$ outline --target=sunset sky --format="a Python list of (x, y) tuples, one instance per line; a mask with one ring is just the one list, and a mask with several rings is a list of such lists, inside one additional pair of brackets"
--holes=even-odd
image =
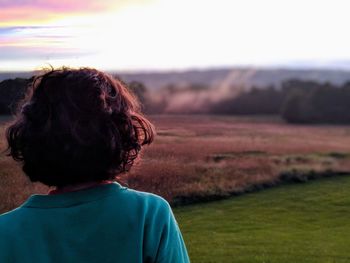
[(47, 0), (0, 0), (0, 71), (15, 70), (34, 70), (46, 65), (90, 66), (102, 69), (137, 70), (203, 68), (241, 65), (266, 66), (317, 66), (350, 67), (350, 37), (348, 30), (350, 19), (348, 12), (350, 4), (345, 0), (182, 0)]

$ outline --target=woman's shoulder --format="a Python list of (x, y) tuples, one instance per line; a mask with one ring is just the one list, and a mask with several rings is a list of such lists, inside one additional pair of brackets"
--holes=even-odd
[[(22, 220), (18, 220), (24, 217), (23, 216), (22, 209), (18, 208), (16, 208), (14, 209), (4, 213), (0, 214), (0, 234), (2, 237), (6, 236), (6, 233), (11, 232), (15, 227), (16, 229), (16, 223)], [(0, 239), (1, 240), (3, 240), (3, 238)], [(23, 223), (25, 222), (20, 222)]]
[(170, 206), (167, 200), (160, 196), (156, 194), (148, 192), (138, 190), (127, 187), (123, 187), (124, 191), (123, 190), (123, 194), (128, 200), (132, 200), (134, 202), (139, 203), (150, 206), (150, 208), (159, 207), (166, 208), (170, 208)]
[(131, 208), (131, 206), (133, 211), (138, 211), (142, 213), (149, 218), (163, 218), (164, 219), (171, 215), (172, 213), (170, 205), (166, 199), (156, 194), (133, 189), (128, 187), (122, 187), (122, 191), (119, 192), (118, 198), (118, 202), (123, 203), (123, 206), (127, 206)]

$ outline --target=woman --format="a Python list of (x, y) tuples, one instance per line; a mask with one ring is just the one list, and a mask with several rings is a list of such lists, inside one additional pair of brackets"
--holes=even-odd
[(34, 78), (25, 101), (14, 123), (9, 126), (6, 133), (9, 155), (22, 164), (23, 170), (30, 180), (56, 187), (47, 195), (34, 195), (18, 208), (0, 216), (0, 262), (100, 262), (168, 262), (189, 262), (187, 252), (179, 229), (169, 205), (164, 199), (153, 194), (128, 189), (113, 181), (117, 175), (128, 171), (137, 157), (143, 145), (152, 143), (155, 128), (140, 112), (139, 104), (122, 83), (109, 75), (94, 69), (86, 68), (76, 69), (62, 68), (56, 70), (52, 69)]

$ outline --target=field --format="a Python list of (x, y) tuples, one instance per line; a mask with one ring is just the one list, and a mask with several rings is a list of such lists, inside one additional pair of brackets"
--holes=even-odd
[(269, 187), (285, 181), (303, 181), (324, 176), (330, 176), (347, 172), (350, 167), (350, 127), (344, 126), (296, 126), (285, 124), (277, 118), (257, 117), (181, 116), (154, 116), (153, 120), (158, 130), (158, 137), (154, 145), (145, 151), (143, 161), (127, 176), (126, 180), (131, 187), (157, 193), (163, 196), (175, 205), (216, 199)]
[[(350, 126), (316, 125), (288, 125), (276, 117), (239, 117), (194, 115), (190, 116), (164, 115), (150, 117), (157, 128), (158, 135), (153, 145), (145, 148), (142, 157), (130, 173), (121, 176), (118, 180), (129, 187), (162, 195), (174, 206), (174, 210), (188, 247), (192, 262), (350, 262), (347, 252), (350, 242), (347, 237), (350, 227), (348, 222), (350, 198), (347, 191), (350, 187), (350, 179), (347, 175), (350, 170)], [(0, 160), (0, 212), (8, 211), (21, 203), (33, 192), (46, 193), (48, 188), (40, 184), (32, 184), (21, 174), (20, 167), (2, 153)], [(3, 118), (0, 132), (2, 137), (8, 119)], [(7, 146), (2, 138), (0, 142), (0, 151), (4, 150)], [(202, 203), (220, 199), (227, 199), (208, 203)], [(312, 179), (317, 179), (305, 184), (302, 183)]]
[(349, 234), (350, 230), (350, 197), (349, 193), (350, 185), (350, 177), (337, 177), (320, 179), (304, 184), (291, 184), (269, 189), (258, 193), (252, 193), (222, 201), (218, 201), (207, 204), (199, 204), (174, 209), (176, 217), (181, 227), (192, 262), (205, 263), (234, 263), (343, 263), (350, 262), (349, 248), (350, 244)]
[[(158, 135), (153, 145), (145, 148), (141, 159), (130, 173), (120, 177), (119, 181), (136, 189), (153, 192), (164, 197), (175, 206), (191, 203), (220, 199), (233, 195), (265, 188), (287, 181), (304, 181), (318, 177), (338, 175), (350, 171), (350, 126), (340, 126), (321, 125), (315, 126), (289, 125), (274, 117), (242, 117), (194, 115), (190, 116), (161, 115), (150, 117), (157, 128)], [(21, 174), (19, 166), (14, 164), (9, 158), (2, 154), (0, 158), (0, 198), (1, 202), (0, 212), (4, 212), (18, 205), (33, 192), (46, 192), (48, 188), (39, 184), (32, 185)], [(4, 140), (0, 140), (0, 150), (4, 151), (6, 147)], [(2, 138), (5, 125), (1, 125), (0, 132)], [(6, 123), (7, 119), (3, 117), (1, 122)]]

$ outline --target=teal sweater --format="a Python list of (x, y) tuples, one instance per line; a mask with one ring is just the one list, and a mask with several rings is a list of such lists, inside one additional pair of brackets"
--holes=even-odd
[(33, 262), (38, 263), (55, 262), (82, 262), (87, 263), (94, 262), (98, 263), (111, 262), (132, 263), (145, 262), (184, 263), (190, 261), (179, 228), (169, 205), (164, 199), (153, 194), (133, 190), (123, 187), (117, 183), (112, 183), (74, 192), (63, 193), (54, 195), (33, 195), (22, 205), (18, 208), (0, 216), (0, 263), (21, 263)]

